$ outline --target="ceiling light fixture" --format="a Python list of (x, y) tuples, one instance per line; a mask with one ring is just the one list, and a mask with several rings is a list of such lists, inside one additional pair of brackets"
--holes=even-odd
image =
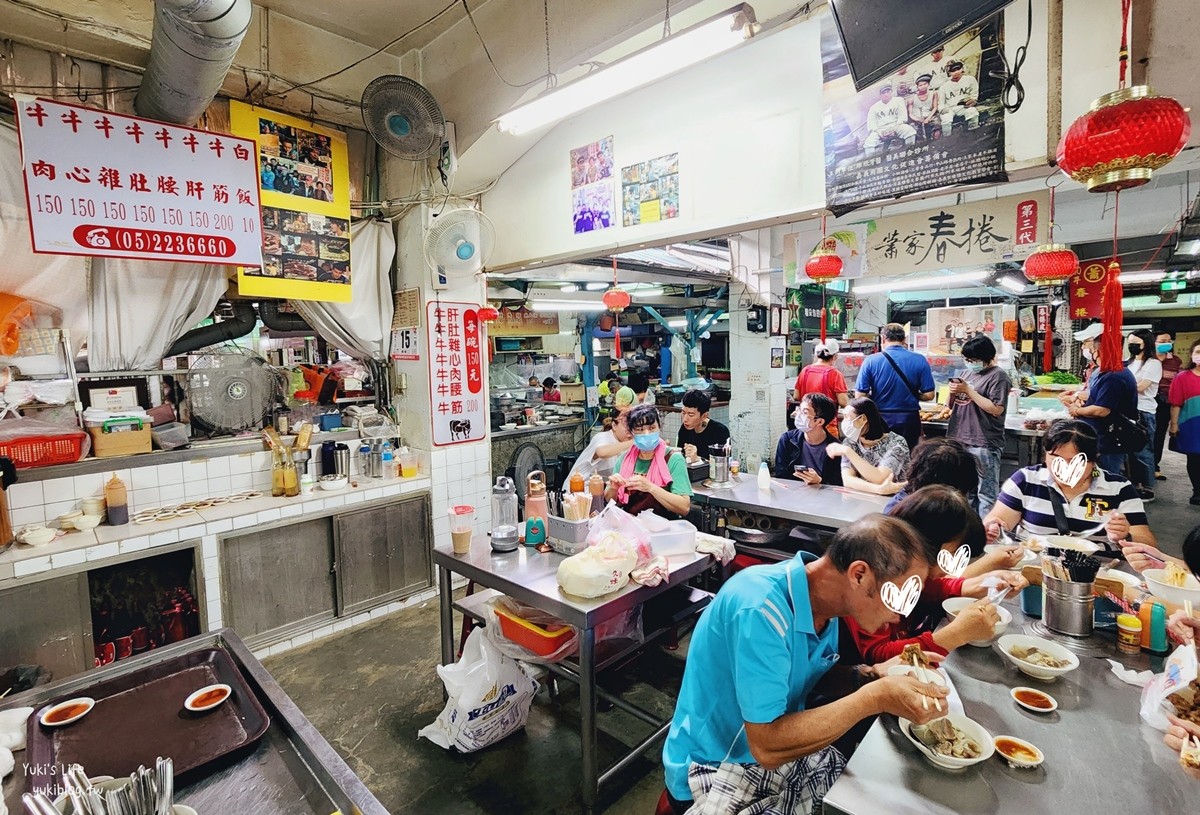
[(671, 328), (685, 328), (688, 326), (688, 322), (686, 318), (677, 318), (675, 319), (671, 319), (667, 321), (667, 326)]
[(1188, 239), (1179, 242), (1175, 249), (1174, 254), (1184, 256), (1193, 256), (1200, 255), (1200, 239)]
[(569, 311), (574, 312), (602, 312), (608, 308), (601, 302), (581, 300), (564, 300), (535, 300), (530, 303), (532, 310), (539, 312)]
[(1166, 271), (1150, 271), (1148, 272), (1126, 273), (1121, 275), (1121, 284), (1159, 282), (1166, 277)]
[(977, 283), (986, 279), (990, 274), (985, 271), (978, 271), (932, 277), (917, 277), (870, 284), (860, 285), (856, 283), (853, 290), (855, 294), (866, 294), (900, 290), (929, 289), (941, 289), (953, 284), (968, 283)]
[(1017, 294), (1023, 294), (1027, 288), (1025, 283), (1011, 276), (1006, 276), (999, 279), (998, 283), (1002, 287)]
[(574, 81), (555, 88), (501, 116), (496, 122), (501, 131), (519, 135), (550, 124), (692, 66), (735, 47), (753, 35), (756, 22), (753, 9), (747, 4), (742, 3), (590, 73)]
[(563, 292), (571, 293), (579, 291), (578, 286), (572, 283), (568, 283), (560, 286), (559, 290)]

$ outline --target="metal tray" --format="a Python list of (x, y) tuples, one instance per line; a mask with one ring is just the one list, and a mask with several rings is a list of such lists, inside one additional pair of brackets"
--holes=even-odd
[[(97, 703), (83, 719), (65, 727), (44, 727), (39, 721), (44, 709), (72, 696), (56, 698), (39, 708), (29, 720), (27, 736), (28, 761), (32, 766), (59, 767), (80, 763), (89, 775), (125, 776), (142, 766), (152, 767), (157, 756), (172, 757), (177, 778), (252, 744), (264, 735), (270, 724), (268, 716), (227, 653), (220, 649), (201, 649), (98, 684), (86, 691)], [(184, 709), (183, 702), (192, 692), (213, 683), (225, 683), (233, 689), (228, 701), (207, 713), (193, 714)], [(56, 778), (30, 774), (27, 785), (31, 790), (53, 784)]]

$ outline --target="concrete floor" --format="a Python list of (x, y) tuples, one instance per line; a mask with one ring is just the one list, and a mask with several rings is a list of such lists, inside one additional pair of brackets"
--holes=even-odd
[[(308, 717), (391, 812), (430, 815), (573, 815), (580, 811), (577, 688), (563, 682), (558, 700), (552, 702), (544, 689), (535, 700), (526, 729), (495, 746), (471, 755), (454, 754), (416, 737), (417, 731), (435, 718), (443, 703), (435, 669), (439, 651), (437, 602), (433, 600), (374, 623), (270, 659), (264, 663)], [(604, 686), (665, 717), (672, 708), (682, 675), (682, 650), (672, 653), (654, 646), (624, 675), (603, 680)], [(1151, 525), (1163, 550), (1177, 556), (1186, 533), (1200, 522), (1200, 508), (1187, 504), (1191, 493), (1182, 456), (1167, 452), (1162, 467), (1169, 480), (1158, 483), (1157, 501), (1147, 507)], [(651, 749), (602, 792), (602, 802), (612, 815), (652, 814), (663, 786), (658, 747)], [(614, 709), (598, 715), (602, 767), (649, 733), (646, 725)]]

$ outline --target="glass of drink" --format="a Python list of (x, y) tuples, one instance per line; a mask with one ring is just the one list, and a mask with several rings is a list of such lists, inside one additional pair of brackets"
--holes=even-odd
[(450, 520), (450, 530), (454, 554), (467, 554), (470, 550), (473, 533), (473, 528), (475, 509), (472, 505), (454, 505), (447, 509)]

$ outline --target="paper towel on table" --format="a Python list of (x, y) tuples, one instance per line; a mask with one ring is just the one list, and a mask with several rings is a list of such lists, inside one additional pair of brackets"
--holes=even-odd
[(1114, 660), (1108, 659), (1112, 672), (1122, 681), (1139, 688), (1144, 687), (1154, 675), (1152, 671), (1146, 670), (1140, 672), (1136, 672), (1125, 667), (1121, 664)]

